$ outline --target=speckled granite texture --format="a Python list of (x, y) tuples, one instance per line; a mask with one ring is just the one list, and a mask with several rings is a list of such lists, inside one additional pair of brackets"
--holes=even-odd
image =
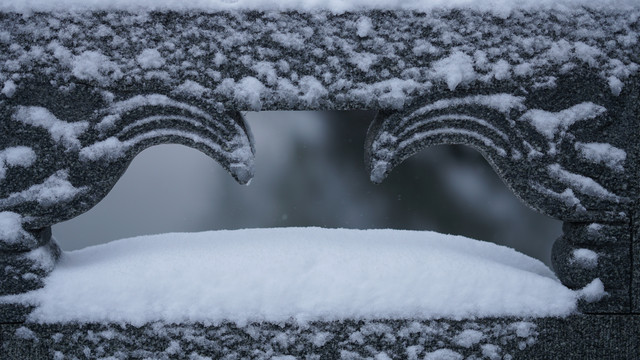
[(240, 326), (234, 324), (208, 325), (197, 324), (171, 325), (157, 323), (136, 327), (113, 324), (52, 324), (48, 325), (26, 324), (1, 325), (3, 360), (40, 359), (226, 359), (487, 359), (514, 359), (636, 360), (640, 351), (640, 316), (583, 315), (566, 318), (517, 319), (509, 318), (455, 321), (451, 320), (416, 321), (411, 320), (322, 322), (303, 325), (259, 323)]
[(640, 315), (640, 239), (638, 239), (638, 225), (636, 222), (634, 229), (633, 235), (632, 254), (632, 272), (633, 270), (632, 279), (632, 287), (631, 285), (632, 292), (631, 296), (632, 306), (632, 312)]

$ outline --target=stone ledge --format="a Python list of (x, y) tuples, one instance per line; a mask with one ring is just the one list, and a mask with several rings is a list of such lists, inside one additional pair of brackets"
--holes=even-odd
[(138, 327), (119, 324), (1, 324), (2, 352), (6, 360), (21, 359), (83, 359), (109, 357), (116, 359), (209, 359), (269, 359), (280, 356), (289, 359), (423, 359), (430, 353), (470, 359), (578, 359), (583, 360), (636, 359), (640, 351), (640, 314), (630, 315), (576, 315), (566, 318), (540, 318), (536, 319), (494, 318), (471, 320), (399, 320), (320, 322), (305, 324), (292, 324), (256, 323), (244, 325), (225, 323), (219, 325), (154, 323)]
[[(153, 12), (144, 14), (120, 12), (38, 13), (26, 19), (15, 13), (0, 13), (0, 28), (6, 29), (0, 42), (0, 86), (3, 90), (0, 97), (26, 105), (23, 100), (84, 88), (95, 93), (84, 105), (61, 110), (58, 116), (86, 119), (92, 115), (92, 106), (132, 94), (159, 93), (205, 102), (216, 113), (225, 109), (248, 110), (305, 110), (400, 109), (420, 96), (456, 92), (482, 93), (487, 91), (525, 94), (555, 87), (559, 76), (587, 68), (605, 83), (605, 92), (617, 96), (632, 83), (631, 77), (638, 69), (638, 45), (633, 40), (638, 28), (637, 11), (611, 10), (594, 12), (584, 9), (563, 13), (548, 11), (529, 12), (515, 11), (508, 19), (487, 13), (459, 9), (426, 13), (407, 11), (371, 11), (340, 14), (248, 11), (208, 13)], [(357, 26), (364, 21), (371, 24), (371, 29), (363, 33)]]

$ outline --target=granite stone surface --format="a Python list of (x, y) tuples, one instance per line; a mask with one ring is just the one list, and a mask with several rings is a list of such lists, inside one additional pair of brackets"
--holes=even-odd
[(0, 310), (1, 318), (0, 323), (5, 324), (22, 323), (26, 321), (28, 314), (34, 310), (36, 306), (26, 304), (18, 303), (0, 303)]
[(597, 311), (615, 313), (631, 312), (631, 299), (629, 295), (633, 288), (632, 270), (633, 270), (631, 247), (630, 228), (628, 224), (565, 223), (563, 229), (565, 234), (554, 243), (552, 251), (552, 263), (557, 276), (562, 279), (564, 284), (573, 289), (580, 289), (588, 285), (596, 278), (604, 282), (608, 295), (596, 304), (582, 303), (582, 310), (586, 312)]
[[(633, 239), (631, 251), (632, 265), (632, 281), (631, 292), (632, 312), (640, 315), (640, 240), (638, 236), (640, 229), (640, 225), (636, 222), (633, 229)], [(637, 217), (639, 214), (636, 209), (636, 215), (634, 218), (639, 218)]]
[(22, 324), (0, 325), (3, 353), (6, 360), (37, 359), (92, 359), (96, 358), (127, 359), (371, 359), (549, 359), (603, 360), (636, 359), (640, 351), (640, 337), (632, 335), (640, 333), (640, 315), (579, 315), (566, 318), (540, 318), (536, 319), (500, 318), (469, 320), (433, 320), (429, 321), (399, 320), (316, 322), (302, 325), (290, 323), (255, 323), (243, 325), (224, 323), (218, 325), (153, 323), (139, 327), (114, 324)]
[[(52, 238), (50, 229), (45, 229), (42, 232), (46, 242), (41, 246), (29, 251), (0, 251), (0, 276), (1, 282), (0, 291), (0, 295), (7, 295), (23, 293), (39, 288), (43, 286), (43, 278), (53, 270), (56, 262), (61, 254), (61, 250)], [(4, 318), (0, 314), (0, 319)]]

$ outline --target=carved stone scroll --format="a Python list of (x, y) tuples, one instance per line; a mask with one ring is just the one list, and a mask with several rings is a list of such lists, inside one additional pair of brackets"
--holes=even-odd
[[(444, 144), (465, 144), (478, 149), (508, 186), (523, 202), (539, 212), (564, 221), (564, 234), (553, 247), (553, 264), (558, 276), (566, 286), (575, 289), (603, 285), (608, 294), (604, 299), (593, 299), (582, 306), (584, 311), (627, 312), (632, 310), (632, 295), (638, 291), (633, 285), (632, 216), (638, 199), (636, 162), (638, 123), (633, 111), (638, 95), (635, 85), (631, 84), (620, 95), (607, 94), (608, 85), (587, 71), (558, 79), (554, 90), (536, 90), (520, 96), (511, 93), (463, 94), (456, 96), (430, 96), (416, 101), (414, 105), (399, 111), (381, 111), (369, 129), (366, 160), (373, 182), (381, 182), (392, 169), (408, 157), (429, 146)], [(576, 94), (576, 86), (582, 87)]]

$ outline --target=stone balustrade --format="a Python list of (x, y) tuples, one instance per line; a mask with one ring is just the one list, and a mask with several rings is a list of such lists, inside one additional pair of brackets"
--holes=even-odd
[[(578, 324), (614, 329), (574, 352), (585, 358), (599, 359), (608, 339), (638, 351), (638, 340), (627, 338), (638, 332), (640, 305), (640, 243), (637, 239), (639, 123), (640, 9), (513, 10), (508, 14), (452, 8), (427, 11), (373, 10), (337, 13), (326, 11), (108, 11), (0, 13), (0, 265), (0, 295), (20, 294), (41, 287), (47, 274), (53, 269), (60, 253), (49, 227), (87, 211), (105, 197), (140, 150), (162, 143), (178, 143), (198, 149), (218, 161), (239, 183), (247, 183), (253, 175), (255, 146), (241, 111), (280, 110), (378, 110), (365, 145), (371, 180), (379, 183), (400, 162), (431, 145), (466, 144), (481, 152), (516, 196), (533, 209), (564, 222), (564, 234), (553, 246), (553, 265), (559, 279), (571, 289), (602, 285), (608, 296), (581, 304), (583, 315), (564, 321), (544, 318), (537, 325), (547, 342), (537, 353), (563, 350), (554, 336), (576, 339), (567, 331)], [(4, 350), (13, 352), (27, 340), (14, 338), (32, 307), (5, 303), (0, 309), (3, 325)], [(42, 334), (72, 332), (39, 327)], [(343, 325), (322, 324), (337, 333)], [(603, 314), (617, 314), (625, 326)], [(250, 342), (245, 335), (238, 335), (237, 343)], [(138, 337), (156, 341), (139, 329)], [(323, 358), (337, 356), (328, 349)], [(392, 332), (404, 326), (391, 323)], [(396, 350), (410, 346), (408, 340)], [(297, 356), (311, 353), (300, 349)]]

